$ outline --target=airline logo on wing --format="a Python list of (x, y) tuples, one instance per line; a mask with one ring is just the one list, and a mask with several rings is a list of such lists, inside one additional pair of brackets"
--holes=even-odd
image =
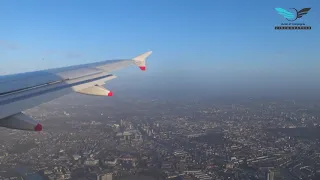
[(311, 8), (304, 8), (299, 11), (295, 8), (289, 8), (295, 11), (293, 12), (291, 12), (286, 10), (282, 8), (275, 8), (275, 9), (278, 13), (279, 14), (281, 15), (289, 21), (294, 21), (300, 18), (308, 13)]

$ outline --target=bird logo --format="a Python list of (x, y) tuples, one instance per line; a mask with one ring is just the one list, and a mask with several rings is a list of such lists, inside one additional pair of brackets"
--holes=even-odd
[(311, 8), (304, 8), (299, 11), (295, 8), (289, 8), (295, 10), (295, 13), (290, 12), (282, 8), (275, 8), (275, 9), (278, 13), (279, 14), (281, 15), (289, 21), (294, 21), (302, 17), (302, 16), (307, 14)]

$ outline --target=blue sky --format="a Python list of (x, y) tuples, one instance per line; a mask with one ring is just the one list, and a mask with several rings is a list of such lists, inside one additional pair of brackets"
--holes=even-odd
[[(241, 1), (221, 0), (217, 1), (209, 0), (198, 1), (192, 0), (105, 0), (101, 1), (63, 0), (48, 1), (32, 0), (25, 1), (11, 0), (2, 0), (0, 4), (0, 21), (1, 25), (0, 34), (0, 73), (5, 74), (100, 61), (101, 60), (132, 57), (149, 50), (153, 50), (153, 54), (148, 63), (148, 76), (167, 74), (179, 77), (195, 74), (204, 75), (209, 78), (218, 76), (231, 79), (244, 78), (255, 80), (277, 81), (282, 78), (288, 80), (296, 78), (302, 81), (310, 78), (316, 81), (320, 76), (319, 49), (320, 45), (319, 16), (320, 2), (316, 0), (273, 0), (263, 1), (251, 0)], [(298, 9), (311, 6), (309, 13), (295, 22), (303, 22), (313, 27), (312, 31), (274, 31), (274, 26), (287, 21), (275, 12), (275, 7), (289, 8), (294, 7)]]

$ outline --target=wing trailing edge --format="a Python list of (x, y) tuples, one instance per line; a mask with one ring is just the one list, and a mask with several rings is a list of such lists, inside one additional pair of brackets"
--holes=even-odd
[(88, 88), (87, 88), (76, 91), (77, 93), (89, 95), (100, 96), (113, 96), (113, 95), (112, 91), (108, 90), (102, 86), (96, 85)]

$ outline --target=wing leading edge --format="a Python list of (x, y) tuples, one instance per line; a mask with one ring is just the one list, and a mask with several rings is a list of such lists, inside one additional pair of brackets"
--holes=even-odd
[(0, 126), (15, 129), (35, 131), (42, 131), (42, 126), (33, 119), (22, 113), (23, 111), (73, 92), (89, 95), (102, 96), (112, 96), (112, 91), (106, 89), (102, 86), (105, 82), (117, 77), (109, 73), (121, 69), (133, 64), (139, 67), (142, 71), (146, 71), (146, 59), (153, 53), (149, 51), (134, 58), (121, 60), (109, 60), (100, 62), (47, 70), (4, 76), (0, 76)]

